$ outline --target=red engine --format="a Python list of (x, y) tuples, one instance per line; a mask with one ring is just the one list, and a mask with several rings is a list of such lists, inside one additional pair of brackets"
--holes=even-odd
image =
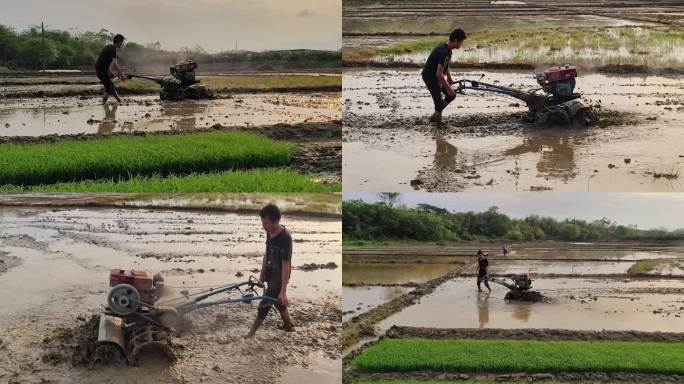
[(537, 73), (536, 76), (537, 81), (544, 91), (551, 94), (556, 98), (561, 99), (571, 97), (573, 97), (576, 83), (577, 71), (575, 66), (569, 65), (565, 65), (561, 67), (554, 67), (547, 69), (542, 73)]
[(548, 69), (544, 71), (545, 79), (550, 82), (567, 80), (568, 79), (577, 77), (577, 71), (575, 66), (565, 65), (561, 67), (553, 67)]
[(163, 286), (163, 277), (159, 274), (153, 274), (148, 271), (134, 270), (112, 269), (110, 275), (110, 288), (120, 284), (128, 284), (137, 289), (143, 302), (153, 303), (160, 297)]

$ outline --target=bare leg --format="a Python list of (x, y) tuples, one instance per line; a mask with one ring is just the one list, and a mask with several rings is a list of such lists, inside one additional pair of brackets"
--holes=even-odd
[(265, 319), (265, 316), (258, 315), (256, 318), (249, 331), (244, 337), (245, 338), (252, 338), (256, 335), (255, 334), (258, 329), (263, 323)]
[(115, 89), (112, 95), (114, 96), (118, 103), (121, 103), (122, 102), (121, 99), (118, 94), (116, 90)]
[(287, 308), (285, 308), (279, 312), (283, 321), (283, 325), (282, 329), (288, 332), (290, 332), (294, 331), (294, 327), (291, 320), (289, 313)]

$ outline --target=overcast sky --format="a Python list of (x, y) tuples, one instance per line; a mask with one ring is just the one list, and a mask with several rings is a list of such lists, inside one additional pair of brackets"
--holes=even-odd
[(0, 22), (20, 30), (43, 21), (48, 27), (58, 29), (74, 29), (80, 31), (98, 31), (103, 28), (115, 33), (122, 33), (130, 40), (144, 44), (159, 41), (163, 48), (172, 50), (200, 45), (211, 53), (234, 48), (237, 39), (239, 49), (258, 50), (294, 49), (300, 48), (338, 50), (341, 46), (341, 0), (117, 0), (113, 1), (93, 0), (0, 0)]
[[(532, 214), (536, 214), (558, 218), (573, 218), (591, 220), (606, 217), (621, 224), (634, 224), (643, 229), (664, 227), (671, 229), (684, 228), (684, 193), (565, 193), (559, 192), (545, 193), (417, 193), (403, 193), (399, 196), (401, 202), (408, 206), (415, 206), (420, 202), (457, 211), (483, 211), (494, 205), (498, 206), (504, 213), (514, 217), (522, 217)], [(378, 201), (377, 193), (343, 193), (343, 199), (362, 199), (366, 201)]]

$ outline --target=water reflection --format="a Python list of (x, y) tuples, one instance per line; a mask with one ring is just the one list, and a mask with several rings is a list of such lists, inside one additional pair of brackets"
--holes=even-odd
[(489, 305), (488, 301), (490, 297), (491, 292), (486, 292), (486, 293), (478, 295), (477, 302), (479, 328), (485, 328), (489, 320)]
[(118, 108), (118, 103), (112, 104), (103, 104), (104, 113), (104, 117), (101, 123), (99, 124), (97, 134), (107, 135), (111, 134), (114, 130), (116, 125), (116, 112)]

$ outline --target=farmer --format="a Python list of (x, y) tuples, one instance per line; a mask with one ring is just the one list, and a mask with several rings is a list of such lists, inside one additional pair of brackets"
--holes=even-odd
[(124, 35), (118, 34), (113, 37), (113, 44), (106, 45), (102, 50), (96, 62), (95, 67), (97, 76), (104, 87), (104, 94), (102, 104), (106, 103), (110, 95), (114, 97), (121, 104), (121, 100), (112, 81), (113, 71), (121, 81), (125, 81), (126, 79), (116, 58), (117, 56), (117, 51), (122, 48), (124, 40)]
[(292, 239), (290, 234), (284, 226), (280, 224), (281, 214), (279, 208), (273, 204), (269, 204), (261, 209), (260, 214), (263, 228), (266, 232), (266, 250), (263, 260), (259, 281), (268, 283), (263, 295), (279, 299), (276, 305), (266, 301), (260, 301), (257, 316), (246, 338), (254, 337), (257, 329), (262, 325), (273, 304), (277, 308), (283, 321), (283, 331), (295, 331), (287, 309), (288, 303), (286, 291), (291, 272)]
[(502, 245), (502, 253), (504, 257), (508, 255), (509, 251), (509, 246), (507, 242), (505, 240)]
[(478, 291), (482, 293), (481, 284), (482, 281), (491, 293), (491, 289), (488, 283), (485, 279), (488, 274), (487, 269), (488, 271), (488, 260), (487, 258), (488, 254), (485, 254), (482, 250), (478, 250), (477, 254), (478, 258), (477, 276), (477, 283)]
[[(440, 44), (432, 50), (422, 70), (422, 77), (433, 99), (435, 112), (430, 118), (430, 122), (440, 123), (443, 109), (456, 97), (455, 93), (451, 86), (453, 83), (449, 69), (449, 64), (451, 60), (451, 54), (454, 49), (459, 49), (466, 38), (465, 32), (461, 29), (457, 28), (450, 34), (448, 42)], [(444, 100), (442, 97), (443, 92), (445, 96)]]

